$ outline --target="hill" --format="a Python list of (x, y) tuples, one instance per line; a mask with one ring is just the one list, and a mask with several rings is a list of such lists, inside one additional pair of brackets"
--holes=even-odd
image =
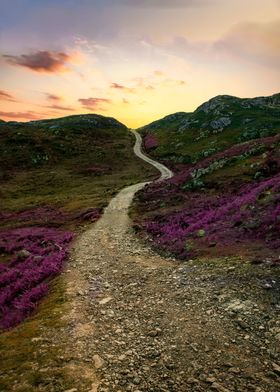
[(157, 249), (175, 255), (179, 258), (186, 259), (199, 255), (241, 255), (255, 261), (279, 262), (280, 196), (280, 93), (272, 96), (249, 99), (242, 99), (229, 96), (218, 96), (203, 104), (193, 113), (178, 113), (164, 118), (140, 129), (145, 141), (146, 151), (155, 158), (161, 160), (173, 170), (176, 175), (170, 180), (150, 185), (139, 193), (134, 212), (135, 226), (145, 236), (150, 238)]
[(245, 99), (224, 95), (218, 96), (211, 99), (197, 108), (193, 113), (187, 113), (181, 112), (172, 114), (139, 129), (143, 135), (153, 135), (157, 141), (158, 147), (150, 153), (159, 159), (168, 159), (174, 162), (181, 163), (194, 163), (200, 160), (235, 144), (258, 138), (276, 135), (280, 129), (280, 94), (276, 94), (268, 97), (249, 98)]
[[(75, 160), (86, 161), (91, 159), (95, 162), (102, 161), (106, 153), (103, 152), (105, 143), (106, 146), (113, 142), (116, 144), (121, 143), (124, 137), (126, 140), (127, 128), (116, 120), (98, 115), (90, 114), (92, 115), (79, 115), (50, 120), (32, 121), (27, 123), (17, 122), (0, 122), (0, 138), (1, 142), (0, 153), (0, 162), (2, 170), (6, 171), (14, 168), (23, 169), (47, 165), (52, 166), (52, 165), (74, 159)], [(121, 148), (117, 144), (116, 148)]]
[(0, 122), (0, 173), (2, 205), (2, 210), (18, 211), (40, 205), (52, 204), (70, 210), (76, 210), (86, 208), (90, 206), (102, 207), (106, 204), (112, 194), (120, 187), (144, 177), (142, 172), (151, 173), (148, 165), (144, 167), (142, 163), (134, 157), (132, 150), (134, 139), (123, 124), (112, 118), (93, 114), (64, 117), (65, 118), (26, 122)]

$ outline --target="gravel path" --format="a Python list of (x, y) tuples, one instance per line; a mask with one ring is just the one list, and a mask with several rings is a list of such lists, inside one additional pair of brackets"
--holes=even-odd
[[(114, 198), (106, 209), (102, 218), (89, 230), (80, 236), (76, 242), (67, 274), (68, 294), (72, 304), (72, 311), (67, 320), (68, 324), (67, 332), (72, 349), (64, 357), (72, 355), (73, 366), (84, 364), (92, 380), (92, 388), (80, 390), (95, 392), (131, 391), (138, 392), (181, 391), (216, 391), (221, 392), (236, 391), (275, 392), (280, 390), (279, 344), (280, 340), (279, 300), (280, 290), (280, 280), (275, 269), (265, 266), (252, 266), (246, 262), (235, 259), (189, 261), (179, 264), (174, 260), (161, 257), (136, 238), (130, 227), (128, 209), (135, 193), (146, 184), (142, 183), (124, 189)], [(141, 154), (141, 137), (136, 133), (135, 154), (159, 168), (163, 179), (173, 175), (168, 169)]]

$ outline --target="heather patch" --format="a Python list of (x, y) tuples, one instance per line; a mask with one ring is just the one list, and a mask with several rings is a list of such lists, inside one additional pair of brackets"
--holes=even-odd
[(154, 135), (150, 134), (149, 134), (144, 137), (144, 146), (147, 151), (156, 149), (158, 147), (158, 143), (156, 137)]
[(165, 250), (174, 254), (180, 258), (185, 258), (193, 255), (190, 244), (198, 240), (208, 246), (228, 246), (237, 242), (250, 245), (255, 241), (259, 241), (266, 247), (275, 250), (280, 248), (279, 232), (280, 228), (280, 174), (270, 179), (264, 180), (257, 184), (250, 184), (241, 188), (238, 194), (234, 195), (230, 194), (212, 197), (190, 192), (189, 208), (185, 208), (177, 212), (172, 212), (162, 216), (156, 216), (144, 222), (144, 228), (152, 237), (156, 245)]
[(10, 261), (4, 264), (0, 264), (1, 275), (0, 280), (1, 296), (0, 294), (0, 329), (6, 329), (13, 327), (21, 322), (35, 310), (39, 302), (48, 292), (49, 283), (55, 276), (61, 272), (68, 255), (69, 245), (75, 234), (69, 232), (61, 231), (51, 228), (33, 227), (8, 230), (2, 230), (0, 234), (0, 250), (2, 254), (10, 256)]
[(36, 223), (40, 223), (41, 225), (50, 224), (62, 224), (70, 219), (70, 214), (63, 211), (61, 209), (50, 206), (39, 206), (41, 207), (31, 208), (26, 210), (14, 212), (8, 211), (0, 211), (0, 218), (2, 222), (10, 222), (29, 223), (31, 222)]
[(278, 262), (278, 251), (280, 247), (279, 233), (280, 229), (280, 174), (279, 136), (236, 145), (227, 150), (216, 154), (201, 161), (194, 165), (185, 165), (177, 166), (174, 177), (169, 180), (148, 185), (137, 195), (138, 222), (134, 225), (141, 231), (149, 234), (155, 247), (183, 259), (192, 257), (209, 251), (218, 253), (227, 249), (235, 249), (252, 255), (253, 258), (264, 255), (269, 255), (270, 259)]
[(1, 224), (7, 226), (9, 225), (14, 227), (19, 225), (20, 226), (32, 226), (36, 225), (40, 226), (57, 227), (74, 224), (77, 224), (85, 222), (90, 222), (92, 223), (99, 219), (102, 213), (102, 208), (89, 208), (78, 211), (67, 212), (59, 208), (50, 205), (46, 205), (21, 211), (14, 212), (8, 211), (0, 211), (0, 216)]

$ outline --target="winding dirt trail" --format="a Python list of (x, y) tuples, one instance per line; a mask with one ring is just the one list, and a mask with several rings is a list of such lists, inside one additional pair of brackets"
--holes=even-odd
[(134, 152), (136, 156), (152, 165), (161, 172), (161, 177), (156, 181), (159, 181), (167, 179), (172, 177), (173, 173), (165, 166), (153, 160), (142, 153), (142, 148), (141, 150), (142, 144), (142, 139), (140, 135), (135, 131), (134, 130), (135, 139), (136, 137), (136, 142), (134, 148)]
[[(111, 202), (106, 209), (102, 218), (90, 229), (79, 237), (75, 244), (69, 271), (67, 275), (68, 295), (72, 304), (71, 314), (68, 318), (68, 336), (76, 355), (71, 359), (73, 372), (80, 371), (80, 377), (87, 377), (91, 382), (90, 389), (78, 389), (82, 392), (119, 392), (130, 391), (139, 392), (232, 391), (276, 392), (279, 388), (278, 377), (270, 378), (266, 373), (271, 371), (272, 362), (269, 354), (260, 347), (273, 348), (263, 340), (268, 338), (258, 333), (260, 324), (250, 324), (251, 316), (267, 311), (262, 299), (256, 304), (253, 291), (251, 297), (246, 278), (242, 292), (239, 273), (234, 262), (227, 260), (227, 264), (189, 261), (179, 265), (171, 259), (162, 258), (138, 240), (131, 229), (128, 210), (134, 195), (146, 182), (124, 188)], [(165, 167), (141, 154), (141, 137), (136, 133), (136, 143), (134, 150), (137, 155), (160, 170), (162, 179), (172, 177), (172, 172)], [(247, 320), (249, 330), (237, 323), (235, 318)]]

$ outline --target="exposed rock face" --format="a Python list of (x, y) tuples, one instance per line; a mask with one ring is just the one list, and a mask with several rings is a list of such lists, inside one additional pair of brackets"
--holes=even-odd
[(211, 122), (210, 124), (213, 129), (218, 129), (223, 130), (223, 129), (231, 124), (231, 119), (228, 117), (222, 117), (218, 119)]
[(259, 97), (250, 99), (246, 99), (242, 100), (241, 105), (246, 108), (262, 106), (267, 106), (271, 107), (278, 106), (280, 105), (280, 94), (274, 94), (274, 95), (267, 97)]
[(232, 96), (226, 95), (221, 95), (216, 97), (215, 97), (206, 102), (197, 108), (196, 112), (198, 112), (202, 111), (207, 114), (214, 111), (218, 114), (220, 111), (225, 109), (228, 101), (232, 102), (236, 100), (237, 102), (238, 98)]

